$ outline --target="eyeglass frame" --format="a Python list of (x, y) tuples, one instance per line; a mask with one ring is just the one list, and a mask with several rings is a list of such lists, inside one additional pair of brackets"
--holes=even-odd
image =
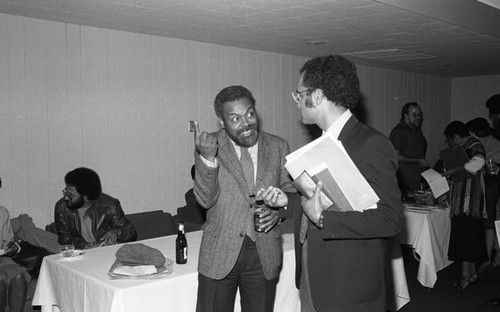
[(71, 200), (75, 197), (78, 196), (69, 192), (65, 189), (63, 189), (62, 192), (63, 194), (63, 198), (67, 197), (70, 201)]
[(300, 91), (298, 89), (294, 91), (292, 91), (292, 97), (297, 104), (299, 104), (301, 102), (302, 98), (302, 93), (306, 92), (311, 91), (311, 89), (307, 89)]

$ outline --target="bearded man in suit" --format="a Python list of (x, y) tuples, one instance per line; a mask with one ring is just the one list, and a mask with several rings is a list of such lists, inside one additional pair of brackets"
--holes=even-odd
[(199, 277), (197, 312), (216, 312), (233, 311), (236, 292), (239, 287), (241, 298), (242, 311), (253, 312), (273, 311), (276, 286), (282, 262), (282, 250), (281, 231), (277, 224), (279, 220), (279, 208), (271, 209), (267, 207), (261, 217), (265, 232), (254, 232), (252, 204), (258, 191), (272, 187), (281, 188), (267, 193), (269, 199), (273, 199), (273, 207), (285, 207), (288, 202), (287, 197), (281, 190), (294, 192), (288, 173), (284, 168), (285, 157), (289, 152), (289, 146), (285, 140), (260, 130), (254, 96), (243, 86), (230, 86), (220, 91), (214, 101), (215, 111), (222, 129), (214, 133), (201, 132), (197, 123), (195, 127), (195, 168), (194, 193), (199, 204), (207, 210), (206, 221), (202, 227), (203, 233), (198, 266)]
[(322, 205), (319, 194), (322, 186), (319, 182), (314, 195), (309, 199), (302, 198), (305, 229), (301, 238), (300, 231), (301, 217), (295, 218), (296, 283), (300, 291), (302, 312), (328, 311), (343, 312), (386, 312), (385, 279), (385, 258), (388, 238), (396, 235), (400, 231), (403, 210), (396, 175), (398, 164), (397, 155), (389, 139), (372, 128), (358, 121), (350, 109), (359, 102), (361, 93), (355, 65), (342, 56), (326, 56), (314, 58), (306, 62), (301, 69), (298, 87), (293, 96), (301, 112), (303, 124), (315, 124), (326, 133), (330, 133), (342, 143), (349, 156), (380, 199), (374, 208), (361, 211), (341, 211)]

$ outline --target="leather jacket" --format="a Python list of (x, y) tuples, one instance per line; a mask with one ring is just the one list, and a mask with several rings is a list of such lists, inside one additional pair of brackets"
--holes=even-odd
[[(97, 242), (101, 241), (104, 235), (109, 231), (114, 229), (118, 229), (117, 243), (121, 243), (135, 241), (137, 237), (136, 229), (133, 225), (125, 216), (121, 206), (119, 200), (112, 197), (102, 192), (96, 200), (92, 201), (91, 207), (86, 211), (86, 215), (92, 220), (92, 232)], [(76, 249), (84, 249), (89, 247), (91, 243), (84, 240), (81, 230), (81, 222), (79, 214), (77, 210), (67, 208), (64, 198), (62, 198), (55, 204), (55, 222), (59, 244), (73, 244)]]

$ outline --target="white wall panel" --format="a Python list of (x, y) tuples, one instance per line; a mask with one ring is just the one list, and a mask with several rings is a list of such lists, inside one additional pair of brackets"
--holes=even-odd
[[(184, 194), (192, 185), (189, 169), (193, 163), (193, 134), (187, 132), (187, 120), (198, 120), (202, 130), (214, 131), (219, 128), (213, 107), (214, 96), (225, 86), (239, 84), (248, 87), (255, 95), (263, 129), (287, 139), (293, 151), (311, 140), (311, 132), (301, 124), (299, 111), (290, 93), (297, 88), (298, 72), (306, 58), (139, 34), (45, 21), (0, 14), (0, 132), (0, 175), (5, 182), (0, 194), (1, 202), (10, 210), (12, 217), (27, 212), (41, 228), (52, 221), (54, 203), (60, 198), (65, 172), (80, 166), (90, 166), (100, 174), (105, 192), (120, 199), (126, 213), (160, 209), (176, 214), (176, 208), (184, 205)], [(398, 121), (402, 105), (408, 101), (419, 101), (426, 117), (424, 132), (430, 144), (428, 156), (431, 160), (442, 142), (440, 127), (449, 119), (450, 83), (447, 79), (362, 66), (358, 66), (364, 97), (364, 108), (367, 122), (386, 135)]]
[(485, 105), (486, 102), (492, 95), (500, 93), (500, 75), (493, 75), (491, 76), (461, 77), (452, 79), (451, 90), (452, 95), (451, 100), (451, 118), (454, 120), (459, 120), (466, 122), (477, 117), (483, 117), (488, 119), (488, 111)]

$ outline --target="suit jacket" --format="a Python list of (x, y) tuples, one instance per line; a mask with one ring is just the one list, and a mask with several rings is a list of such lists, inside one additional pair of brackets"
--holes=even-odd
[[(228, 275), (236, 263), (245, 235), (246, 226), (249, 218), (254, 219), (250, 207), (252, 200), (248, 195), (250, 191), (246, 182), (242, 168), (232, 143), (225, 130), (215, 133), (218, 139), (219, 148), (217, 157), (219, 164), (215, 169), (205, 165), (199, 154), (195, 150), (195, 168), (194, 193), (200, 205), (207, 209), (206, 222), (202, 225), (203, 235), (200, 251), (198, 269), (199, 273), (213, 279), (222, 279)], [(286, 161), (285, 157), (289, 152), (289, 147), (286, 141), (276, 136), (261, 131), (258, 142), (258, 161), (257, 168), (256, 189), (275, 186), (287, 191), (293, 191), (290, 178), (284, 166)], [(282, 250), (281, 231), (278, 225), (266, 234), (256, 232), (256, 245), (266, 280), (270, 280), (277, 277), (281, 268), (282, 260)]]
[[(387, 239), (397, 234), (400, 230), (403, 209), (396, 177), (397, 165), (397, 156), (391, 143), (385, 136), (351, 116), (340, 133), (339, 138), (351, 158), (380, 199), (376, 209), (368, 209), (363, 212), (353, 211), (344, 212), (329, 210), (323, 211), (323, 230), (319, 229), (310, 221), (307, 234), (308, 252), (308, 270), (313, 304), (318, 311), (353, 312), (386, 311), (385, 282), (385, 263)], [(296, 287), (300, 286), (302, 247), (298, 240), (301, 217), (295, 216)], [(302, 214), (302, 209), (298, 209), (299, 216)]]

